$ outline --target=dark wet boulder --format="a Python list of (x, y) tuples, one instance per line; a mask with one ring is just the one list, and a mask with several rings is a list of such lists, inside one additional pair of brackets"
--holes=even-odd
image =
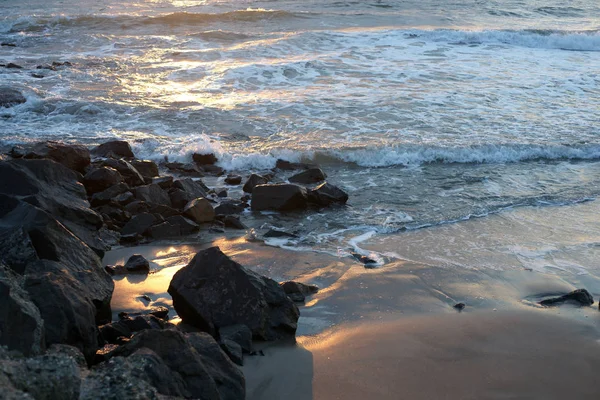
[(92, 154), (93, 154), (99, 157), (109, 157), (118, 158), (122, 157), (129, 158), (133, 158), (134, 156), (131, 147), (129, 143), (125, 141), (116, 140), (107, 142), (98, 146), (92, 150)]
[(209, 188), (200, 180), (195, 180), (191, 178), (187, 178), (174, 181), (173, 186), (174, 188), (182, 190), (190, 196), (188, 201), (200, 197), (208, 197)]
[(152, 206), (144, 201), (137, 200), (135, 200), (124, 206), (125, 210), (133, 215), (150, 212), (151, 207)]
[(282, 211), (302, 210), (308, 208), (308, 196), (305, 188), (294, 184), (267, 184), (263, 185), (259, 185), (254, 188), (251, 206), (253, 211), (271, 210)]
[(247, 181), (245, 183), (243, 187), (243, 191), (247, 193), (253, 193), (254, 188), (258, 185), (263, 185), (268, 183), (268, 179), (265, 177), (261, 176), (257, 174), (251, 174)]
[(157, 222), (157, 218), (154, 214), (146, 213), (141, 213), (133, 216), (121, 230), (121, 234), (125, 236), (133, 234), (145, 235), (150, 228)]
[(182, 216), (175, 216), (171, 217), (168, 217), (167, 220), (170, 224), (177, 226), (181, 235), (188, 235), (199, 231), (200, 227), (198, 224), (191, 220)]
[(26, 99), (21, 92), (15, 89), (8, 87), (4, 86), (0, 86), (0, 107), (9, 107), (20, 104), (25, 103)]
[(310, 168), (289, 178), (289, 182), (295, 183), (306, 184), (311, 184), (321, 182), (326, 179), (326, 174), (319, 168)]
[(221, 176), (225, 173), (224, 169), (218, 166), (214, 165), (205, 165), (201, 166), (201, 168), (204, 173), (211, 176)]
[(318, 292), (318, 287), (315, 285), (308, 285), (300, 282), (290, 281), (280, 283), (280, 285), (284, 291), (293, 301), (298, 302), (305, 302), (305, 297), (314, 294)]
[(201, 167), (194, 163), (182, 163), (177, 162), (173, 163), (167, 163), (163, 165), (172, 172), (182, 175), (197, 177), (203, 177), (204, 175), (203, 171)]
[(203, 166), (206, 165), (210, 165), (215, 164), (218, 160), (216, 156), (212, 153), (204, 154), (194, 153), (192, 156), (193, 161), (198, 164)]
[(230, 200), (225, 200), (215, 207), (215, 214), (229, 215), (242, 213), (246, 207), (246, 203), (240, 201)]
[(239, 217), (238, 216), (228, 215), (222, 215), (217, 219), (220, 219), (223, 223), (225, 228), (242, 229), (247, 229), (247, 226), (243, 223), (241, 222)]
[(112, 186), (101, 192), (95, 193), (92, 196), (90, 200), (92, 207), (97, 207), (102, 205), (107, 204), (113, 201), (117, 203), (122, 203), (116, 198), (120, 195), (129, 192), (129, 186), (124, 183), (119, 183), (119, 184)]
[(326, 182), (325, 182), (320, 185), (309, 191), (308, 194), (309, 201), (313, 204), (324, 207), (329, 206), (333, 204), (345, 204), (348, 199), (348, 195), (344, 191), (337, 187)]
[[(131, 164), (146, 180), (156, 178), (159, 174), (159, 170), (157, 165), (155, 162), (148, 160), (132, 160)], [(147, 182), (150, 183), (157, 183), (155, 182)]]
[(184, 208), (187, 203), (195, 198), (190, 194), (180, 189), (176, 188), (171, 188), (169, 191), (169, 196), (172, 206), (180, 210)]
[(147, 203), (158, 204), (167, 206), (171, 207), (172, 206), (170, 198), (167, 192), (158, 185), (156, 184), (146, 185), (137, 187), (132, 190), (137, 200), (143, 201)]
[(268, 238), (295, 238), (299, 237), (295, 234), (287, 232), (280, 230), (270, 229), (270, 230), (266, 232), (263, 236), (263, 237)]
[(54, 141), (47, 141), (38, 143), (29, 148), (24, 155), (24, 158), (31, 159), (50, 159), (63, 165), (70, 169), (83, 174), (88, 166), (90, 165), (90, 153), (86, 146), (78, 145), (72, 145)]
[(241, 346), (237, 343), (226, 339), (219, 342), (221, 348), (230, 359), (233, 362), (238, 365), (243, 366), (243, 352)]
[(111, 323), (99, 326), (99, 331), (101, 335), (103, 340), (107, 343), (112, 344), (122, 344), (122, 338), (130, 338), (133, 332), (127, 325), (119, 321)]
[(365, 265), (365, 268), (373, 267), (377, 265), (377, 261), (370, 257), (363, 255), (362, 254), (353, 252), (352, 254), (351, 252), (351, 257), (363, 264)]
[(148, 274), (150, 271), (149, 261), (145, 259), (142, 255), (138, 254), (133, 254), (127, 261), (124, 266), (127, 271), (131, 273), (143, 273)]
[(184, 322), (197, 327), (215, 336), (219, 328), (237, 324), (246, 324), (256, 338), (271, 340), (287, 337), (294, 337), (297, 326), (299, 311), (277, 282), (248, 270), (229, 258), (216, 246), (197, 253), (188, 265), (177, 272), (171, 281), (168, 291), (172, 296), (175, 309)]
[(220, 341), (226, 341), (224, 340), (232, 341), (238, 344), (244, 352), (249, 353), (253, 350), (252, 341), (252, 332), (248, 326), (241, 324), (236, 324), (223, 327), (219, 328), (219, 335)]
[(137, 332), (145, 330), (154, 329), (164, 329), (166, 325), (165, 321), (153, 315), (147, 314), (149, 315), (143, 315), (131, 316), (125, 317), (120, 319), (119, 323), (124, 325), (133, 332)]
[(226, 189), (222, 188), (216, 188), (215, 190), (214, 188), (214, 193), (217, 197), (222, 198), (226, 198), (228, 197), (228, 193)]
[(6, 67), (4, 68), (11, 69), (23, 69), (23, 67), (22, 66), (15, 63), (10, 62), (4, 66)]
[(132, 187), (143, 185), (145, 184), (144, 178), (128, 161), (109, 158), (105, 160), (100, 164), (103, 166), (113, 168), (119, 172), (123, 179), (125, 183)]
[(173, 184), (173, 177), (171, 176), (159, 176), (152, 178), (152, 179), (150, 183), (155, 184), (159, 186), (163, 189), (167, 190), (171, 188)]
[(578, 289), (564, 295), (543, 300), (539, 302), (540, 305), (545, 306), (555, 306), (560, 305), (566, 302), (583, 306), (589, 306), (594, 303), (593, 296), (585, 289)]
[(10, 350), (16, 350), (25, 355), (36, 355), (41, 353), (45, 348), (44, 324), (38, 309), (30, 299), (28, 294), (22, 287), (22, 279), (4, 264), (0, 262), (0, 306), (0, 346), (5, 346)]
[(232, 185), (237, 185), (241, 184), (242, 178), (241, 176), (237, 175), (229, 175), (225, 178), (224, 182), (227, 184)]
[[(131, 214), (128, 212), (122, 209), (122, 207), (118, 205), (107, 204), (96, 208), (96, 211), (100, 213), (103, 217), (107, 218), (118, 226), (122, 226), (128, 222), (131, 218)], [(105, 219), (105, 223), (107, 220)]]
[(191, 201), (184, 207), (183, 211), (183, 215), (187, 218), (191, 220), (196, 223), (200, 223), (213, 221), (215, 217), (215, 212), (211, 204), (207, 199), (203, 198), (198, 198)]
[(181, 231), (179, 225), (173, 224), (169, 222), (165, 221), (157, 225), (152, 226), (150, 229), (150, 236), (154, 239), (160, 240), (163, 239), (173, 238), (177, 237), (181, 235)]
[(302, 163), (295, 163), (287, 161), (280, 159), (276, 160), (276, 164), (275, 168), (277, 169), (290, 171), (293, 170), (298, 170), (307, 169), (315, 167), (314, 165)]
[(123, 182), (123, 178), (119, 172), (113, 168), (108, 167), (92, 168), (83, 178), (83, 183), (88, 194), (91, 195), (105, 190), (122, 182)]

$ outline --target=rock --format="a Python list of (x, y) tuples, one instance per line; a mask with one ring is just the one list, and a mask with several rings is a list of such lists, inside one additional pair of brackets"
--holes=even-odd
[(171, 282), (168, 291), (172, 295), (174, 308), (183, 321), (215, 336), (219, 328), (236, 324), (246, 324), (256, 338), (268, 340), (294, 336), (299, 315), (298, 309), (276, 282), (246, 269), (223, 254), (218, 247), (213, 247), (197, 253), (190, 263), (176, 273)]
[(150, 213), (157, 214), (164, 218), (180, 215), (180, 211), (168, 206), (159, 204), (150, 204), (149, 211)]
[(345, 204), (348, 199), (348, 195), (342, 190), (337, 187), (326, 182), (325, 182), (315, 188), (308, 193), (309, 201), (316, 205), (325, 207), (334, 204)]
[(196, 223), (182, 216), (174, 216), (166, 219), (170, 224), (178, 226), (179, 231), (181, 235), (188, 235), (200, 231), (200, 226)]
[(124, 141), (116, 140), (107, 142), (98, 146), (92, 150), (93, 154), (99, 157), (117, 157), (134, 158), (134, 155), (132, 151), (131, 147), (128, 142)]
[(186, 335), (178, 331), (172, 330), (145, 330), (136, 335), (126, 344), (114, 350), (113, 356), (123, 356), (131, 358), (138, 351), (143, 348), (153, 351), (172, 373), (170, 376), (163, 377), (158, 374), (149, 380), (157, 389), (162, 394), (170, 396), (179, 396), (188, 398), (234, 400), (245, 398), (245, 382), (242, 374), (222, 351), (217, 343), (208, 335), (199, 333)]
[(24, 156), (24, 158), (31, 159), (50, 159), (63, 165), (70, 169), (83, 174), (88, 166), (90, 165), (90, 152), (85, 146), (79, 145), (68, 145), (60, 142), (52, 141), (48, 141), (35, 144), (32, 148), (30, 148)]
[(253, 350), (252, 341), (252, 332), (246, 325), (242, 324), (232, 325), (226, 326), (219, 328), (219, 336), (221, 341), (226, 341), (224, 340), (232, 341), (238, 344), (244, 352), (249, 353)]
[(280, 238), (284, 237), (291, 238), (297, 238), (298, 236), (292, 233), (290, 233), (283, 231), (271, 229), (270, 230), (266, 232), (263, 236), (263, 237), (268, 238)]
[(29, 160), (19, 159), (4, 162), (0, 162), (0, 192), (10, 196), (16, 196), (33, 205), (49, 213), (98, 254), (102, 255), (108, 246), (102, 239), (99, 230), (102, 226), (102, 219), (99, 214), (90, 209), (85, 190), (79, 181), (81, 175), (51, 160)]
[(47, 355), (54, 354), (65, 356), (69, 358), (73, 359), (80, 368), (87, 368), (87, 363), (83, 355), (80, 350), (75, 347), (69, 345), (59, 344), (52, 344), (48, 349), (46, 353)]
[(45, 348), (44, 324), (38, 309), (30, 299), (28, 294), (22, 287), (19, 276), (0, 261), (0, 301), (0, 346), (6, 346), (10, 350), (16, 350), (27, 356), (40, 354)]
[(127, 261), (124, 266), (128, 272), (133, 273), (142, 273), (146, 274), (150, 272), (150, 268), (149, 263), (142, 255), (138, 254), (134, 254)]
[(219, 343), (221, 348), (234, 363), (238, 365), (243, 366), (243, 354), (241, 346), (237, 343), (230, 340), (225, 339)]
[(306, 188), (292, 184), (266, 184), (264, 185), (259, 185), (254, 188), (251, 206), (253, 211), (271, 210), (282, 211), (302, 210), (308, 208), (308, 198)]
[(321, 182), (326, 179), (326, 174), (319, 168), (310, 168), (289, 178), (289, 182), (295, 183), (306, 184), (311, 184)]
[(279, 158), (276, 162), (276, 166), (275, 168), (282, 170), (296, 170), (314, 168), (315, 166), (310, 164), (300, 163), (294, 163), (280, 159)]
[(351, 253), (351, 256), (358, 261), (365, 265), (365, 268), (372, 267), (376, 265), (377, 261), (371, 258), (358, 253)]
[(153, 315), (138, 315), (138, 316), (122, 318), (119, 322), (125, 326), (133, 332), (137, 332), (145, 330), (154, 329), (164, 329), (166, 325), (164, 320), (157, 317)]
[(171, 207), (172, 205), (168, 193), (156, 184), (151, 184), (149, 185), (141, 186), (134, 188), (132, 192), (134, 193), (136, 199), (148, 203), (158, 204), (165, 205)]
[(209, 222), (215, 219), (215, 212), (210, 202), (204, 198), (198, 198), (191, 201), (184, 207), (183, 211), (183, 215), (193, 221), (197, 223)]
[(157, 221), (156, 217), (152, 214), (148, 213), (141, 213), (133, 216), (121, 230), (121, 235), (125, 236), (134, 234), (139, 235), (144, 235)]
[(22, 392), (23, 396), (13, 397), (15, 399), (60, 400), (74, 400), (79, 399), (81, 379), (80, 369), (75, 359), (67, 354), (55, 353), (47, 354), (25, 359), (16, 359), (6, 358), (0, 361), (0, 382), (2, 382), (2, 398), (11, 399), (9, 394), (6, 398), (8, 384), (18, 391)]
[(173, 182), (173, 187), (177, 189), (181, 189), (190, 196), (188, 202), (196, 198), (203, 197), (208, 197), (209, 188), (200, 180), (194, 180), (189, 178), (178, 180)]
[(133, 215), (134, 215), (151, 212), (150, 211), (151, 206), (147, 203), (144, 201), (135, 200), (129, 203), (124, 207), (126, 211)]
[(152, 184), (156, 184), (161, 187), (161, 188), (166, 190), (171, 188), (173, 184), (173, 177), (171, 176), (162, 176), (158, 177), (154, 177), (151, 182)]
[(243, 187), (243, 191), (247, 193), (253, 193), (254, 188), (258, 185), (268, 184), (268, 180), (264, 177), (256, 174), (251, 174), (251, 175), (246, 182)]
[(125, 324), (119, 321), (112, 323), (106, 324), (99, 327), (100, 334), (106, 343), (115, 344), (119, 344), (122, 342), (121, 337), (130, 338), (132, 335), (132, 330)]
[(125, 183), (132, 187), (143, 185), (145, 184), (144, 178), (131, 164), (124, 160), (120, 160), (109, 158), (101, 163), (102, 166), (114, 168), (116, 170), (120, 173)]
[(313, 294), (318, 292), (318, 287), (314, 285), (308, 285), (300, 282), (290, 281), (280, 283), (280, 285), (284, 291), (293, 301), (298, 302), (305, 302), (305, 297)]
[(228, 194), (226, 189), (215, 189), (214, 192), (215, 193), (217, 197), (224, 198), (225, 198), (229, 195)]
[(0, 86), (0, 107), (9, 107), (20, 104), (25, 103), (26, 99), (21, 92), (15, 89), (8, 87), (4, 86)]
[(229, 228), (238, 229), (247, 229), (247, 226), (240, 221), (239, 217), (231, 215), (227, 215), (222, 219), (222, 223), (223, 222), (225, 227)]
[(192, 156), (193, 161), (198, 164), (201, 165), (211, 165), (216, 163), (218, 159), (217, 158), (214, 154), (210, 153), (206, 154), (202, 154), (194, 153)]
[(93, 207), (97, 207), (102, 205), (107, 204), (113, 201), (120, 204), (122, 200), (117, 199), (118, 196), (125, 193), (129, 191), (129, 186), (124, 183), (119, 183), (119, 184), (112, 186), (101, 192), (95, 193), (92, 196), (90, 202)]
[(460, 312), (461, 311), (466, 307), (465, 303), (458, 303), (454, 305), (453, 308)]
[(215, 213), (217, 214), (226, 215), (237, 214), (241, 213), (245, 210), (246, 204), (239, 201), (230, 200), (228, 201), (224, 201), (215, 207)]
[(202, 169), (197, 165), (193, 163), (186, 163), (188, 164), (180, 163), (166, 163), (165, 166), (169, 170), (182, 175), (186, 175), (191, 176), (200, 177), (204, 176)]
[(226, 184), (233, 185), (237, 185), (241, 184), (242, 178), (241, 176), (237, 175), (228, 175), (224, 180)]
[(176, 188), (172, 188), (169, 192), (169, 195), (172, 206), (178, 209), (183, 209), (187, 203), (193, 199), (191, 195), (180, 189)]
[(130, 192), (128, 191), (126, 192), (118, 195), (113, 198), (114, 202), (120, 205), (124, 206), (129, 204), (135, 200), (135, 196)]
[[(154, 162), (149, 160), (132, 160), (131, 165), (146, 179), (153, 179), (159, 175), (158, 165)], [(149, 183), (158, 183), (153, 181)], [(171, 179), (172, 182), (172, 176)]]
[(585, 289), (578, 289), (566, 294), (561, 296), (548, 299), (539, 302), (540, 305), (545, 306), (554, 306), (562, 304), (566, 302), (575, 303), (581, 306), (589, 306), (594, 303), (593, 296)]
[(204, 173), (214, 176), (220, 176), (224, 174), (224, 169), (215, 165), (203, 165), (201, 168)]
[(159, 240), (164, 239), (177, 237), (181, 235), (180, 229), (178, 225), (174, 225), (166, 221), (162, 223), (151, 227), (150, 230), (150, 236), (155, 239)]
[(124, 181), (119, 172), (113, 168), (107, 167), (101, 167), (99, 168), (95, 168), (89, 171), (83, 178), (83, 183), (89, 196), (103, 191)]
[(5, 68), (10, 69), (20, 69), (24, 68), (22, 66), (11, 62), (5, 65)]

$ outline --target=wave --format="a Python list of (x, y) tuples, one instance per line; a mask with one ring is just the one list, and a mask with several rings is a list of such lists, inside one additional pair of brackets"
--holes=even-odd
[(149, 25), (192, 25), (223, 22), (255, 22), (274, 19), (281, 20), (296, 18), (307, 18), (311, 13), (305, 12), (291, 12), (279, 10), (250, 9), (239, 10), (222, 13), (199, 13), (179, 12), (155, 16), (142, 15), (138, 16), (126, 15), (89, 15), (67, 16), (63, 15), (55, 16), (39, 16), (21, 17), (17, 19), (9, 18), (0, 21), (0, 33), (35, 32), (44, 31), (48, 29), (68, 27), (75, 27), (101, 29), (105, 29), (117, 27), (121, 29)]
[(424, 31), (418, 30), (410, 31), (404, 35), (409, 38), (416, 38), (434, 41), (442, 41), (460, 45), (473, 45), (496, 44), (510, 45), (522, 47), (566, 50), (581, 51), (600, 51), (600, 30), (568, 31), (537, 29), (539, 30), (491, 30), (475, 31), (440, 29), (441, 30)]

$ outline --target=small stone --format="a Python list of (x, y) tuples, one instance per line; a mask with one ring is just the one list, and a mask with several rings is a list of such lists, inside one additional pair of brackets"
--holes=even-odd
[(454, 305), (453, 308), (459, 311), (459, 312), (463, 310), (466, 306), (465, 303), (458, 303)]

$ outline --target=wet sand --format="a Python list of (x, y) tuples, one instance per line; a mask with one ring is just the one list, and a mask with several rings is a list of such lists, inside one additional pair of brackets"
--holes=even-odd
[[(133, 311), (154, 305), (172, 305), (166, 292), (172, 275), (202, 247), (217, 245), (227, 254), (246, 267), (278, 280), (294, 279), (317, 285), (322, 289), (302, 306), (296, 346), (263, 344), (264, 356), (247, 356), (243, 367), (246, 378), (248, 399), (507, 399), (549, 399), (566, 397), (597, 398), (600, 388), (596, 375), (600, 367), (600, 313), (596, 307), (576, 308), (569, 306), (557, 308), (541, 308), (535, 304), (545, 294), (566, 292), (575, 288), (581, 278), (523, 270), (498, 271), (485, 269), (443, 268), (399, 261), (374, 269), (366, 269), (352, 259), (274, 248), (239, 237), (215, 239), (207, 237), (199, 244), (159, 244), (114, 250), (105, 259), (106, 263), (121, 260), (136, 252), (148, 256), (157, 272), (146, 278), (123, 278), (116, 281), (113, 311)], [(465, 302), (467, 307), (461, 314), (451, 307), (457, 302)], [(153, 300), (147, 303), (136, 296), (147, 294)]]

